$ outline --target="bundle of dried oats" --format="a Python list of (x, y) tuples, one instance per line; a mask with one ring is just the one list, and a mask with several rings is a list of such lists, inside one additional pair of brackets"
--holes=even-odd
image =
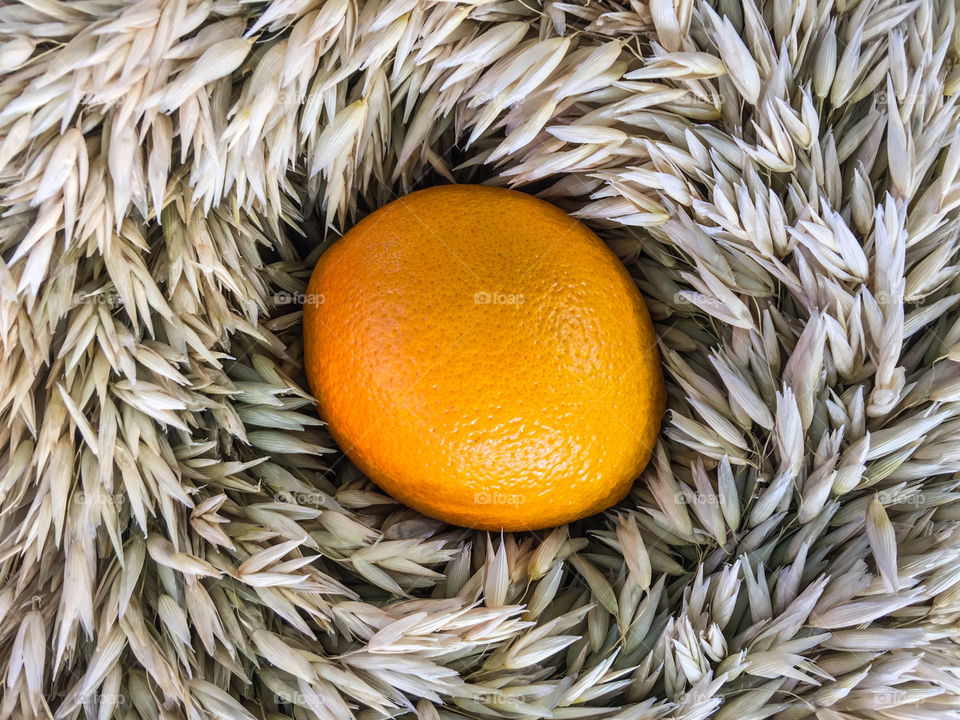
[[(735, 719), (948, 719), (960, 713), (960, 114), (960, 25), (953, 0), (718, 0), (493, 1), (399, 0), (21, 0), (0, 10), (0, 718), (378, 718)], [(501, 537), (447, 527), (397, 506), (335, 454), (301, 378), (298, 296), (323, 245), (371, 209), (412, 187), (454, 180), (508, 184), (546, 197), (589, 222), (620, 255), (649, 299), (662, 340), (671, 405), (654, 462), (618, 512), (551, 532)]]

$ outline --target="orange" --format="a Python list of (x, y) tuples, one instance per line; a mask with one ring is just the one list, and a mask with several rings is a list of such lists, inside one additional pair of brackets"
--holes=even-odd
[(645, 305), (631, 277), (615, 255), (588, 228), (553, 205), (520, 192), (483, 186), (452, 185), (429, 188), (397, 199), (360, 221), (322, 255), (310, 280), (304, 312), (305, 369), (321, 415), (339, 446), (368, 477), (394, 498), (425, 514), (461, 526), (495, 530), (524, 530), (551, 527), (597, 513), (622, 500), (651, 456), (665, 405), (665, 393), (653, 327)]

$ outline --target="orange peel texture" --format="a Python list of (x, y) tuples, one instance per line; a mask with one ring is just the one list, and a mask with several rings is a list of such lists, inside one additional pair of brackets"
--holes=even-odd
[(483, 186), (449, 185), (419, 191), (393, 201), (359, 222), (321, 256), (310, 280), (304, 312), (305, 370), (321, 414), (336, 442), (363, 472), (391, 496), (426, 515), (463, 526), (493, 530), (531, 530), (555, 526), (597, 513), (622, 500), (650, 458), (665, 407), (665, 391), (653, 327), (642, 297), (624, 266), (606, 245), (584, 225), (547, 202), (519, 192)]

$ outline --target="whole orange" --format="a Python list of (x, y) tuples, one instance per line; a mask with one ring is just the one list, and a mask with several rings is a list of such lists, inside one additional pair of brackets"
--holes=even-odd
[(304, 312), (305, 368), (321, 414), (338, 444), (367, 476), (393, 497), (427, 515), (469, 528), (516, 530), (547, 528), (593, 514), (622, 500), (649, 459), (665, 407), (665, 392), (651, 319), (635, 284), (616, 256), (588, 228), (553, 205), (520, 192), (483, 186), (451, 185), (430, 188), (401, 197), (361, 220), (322, 255), (310, 280)]

